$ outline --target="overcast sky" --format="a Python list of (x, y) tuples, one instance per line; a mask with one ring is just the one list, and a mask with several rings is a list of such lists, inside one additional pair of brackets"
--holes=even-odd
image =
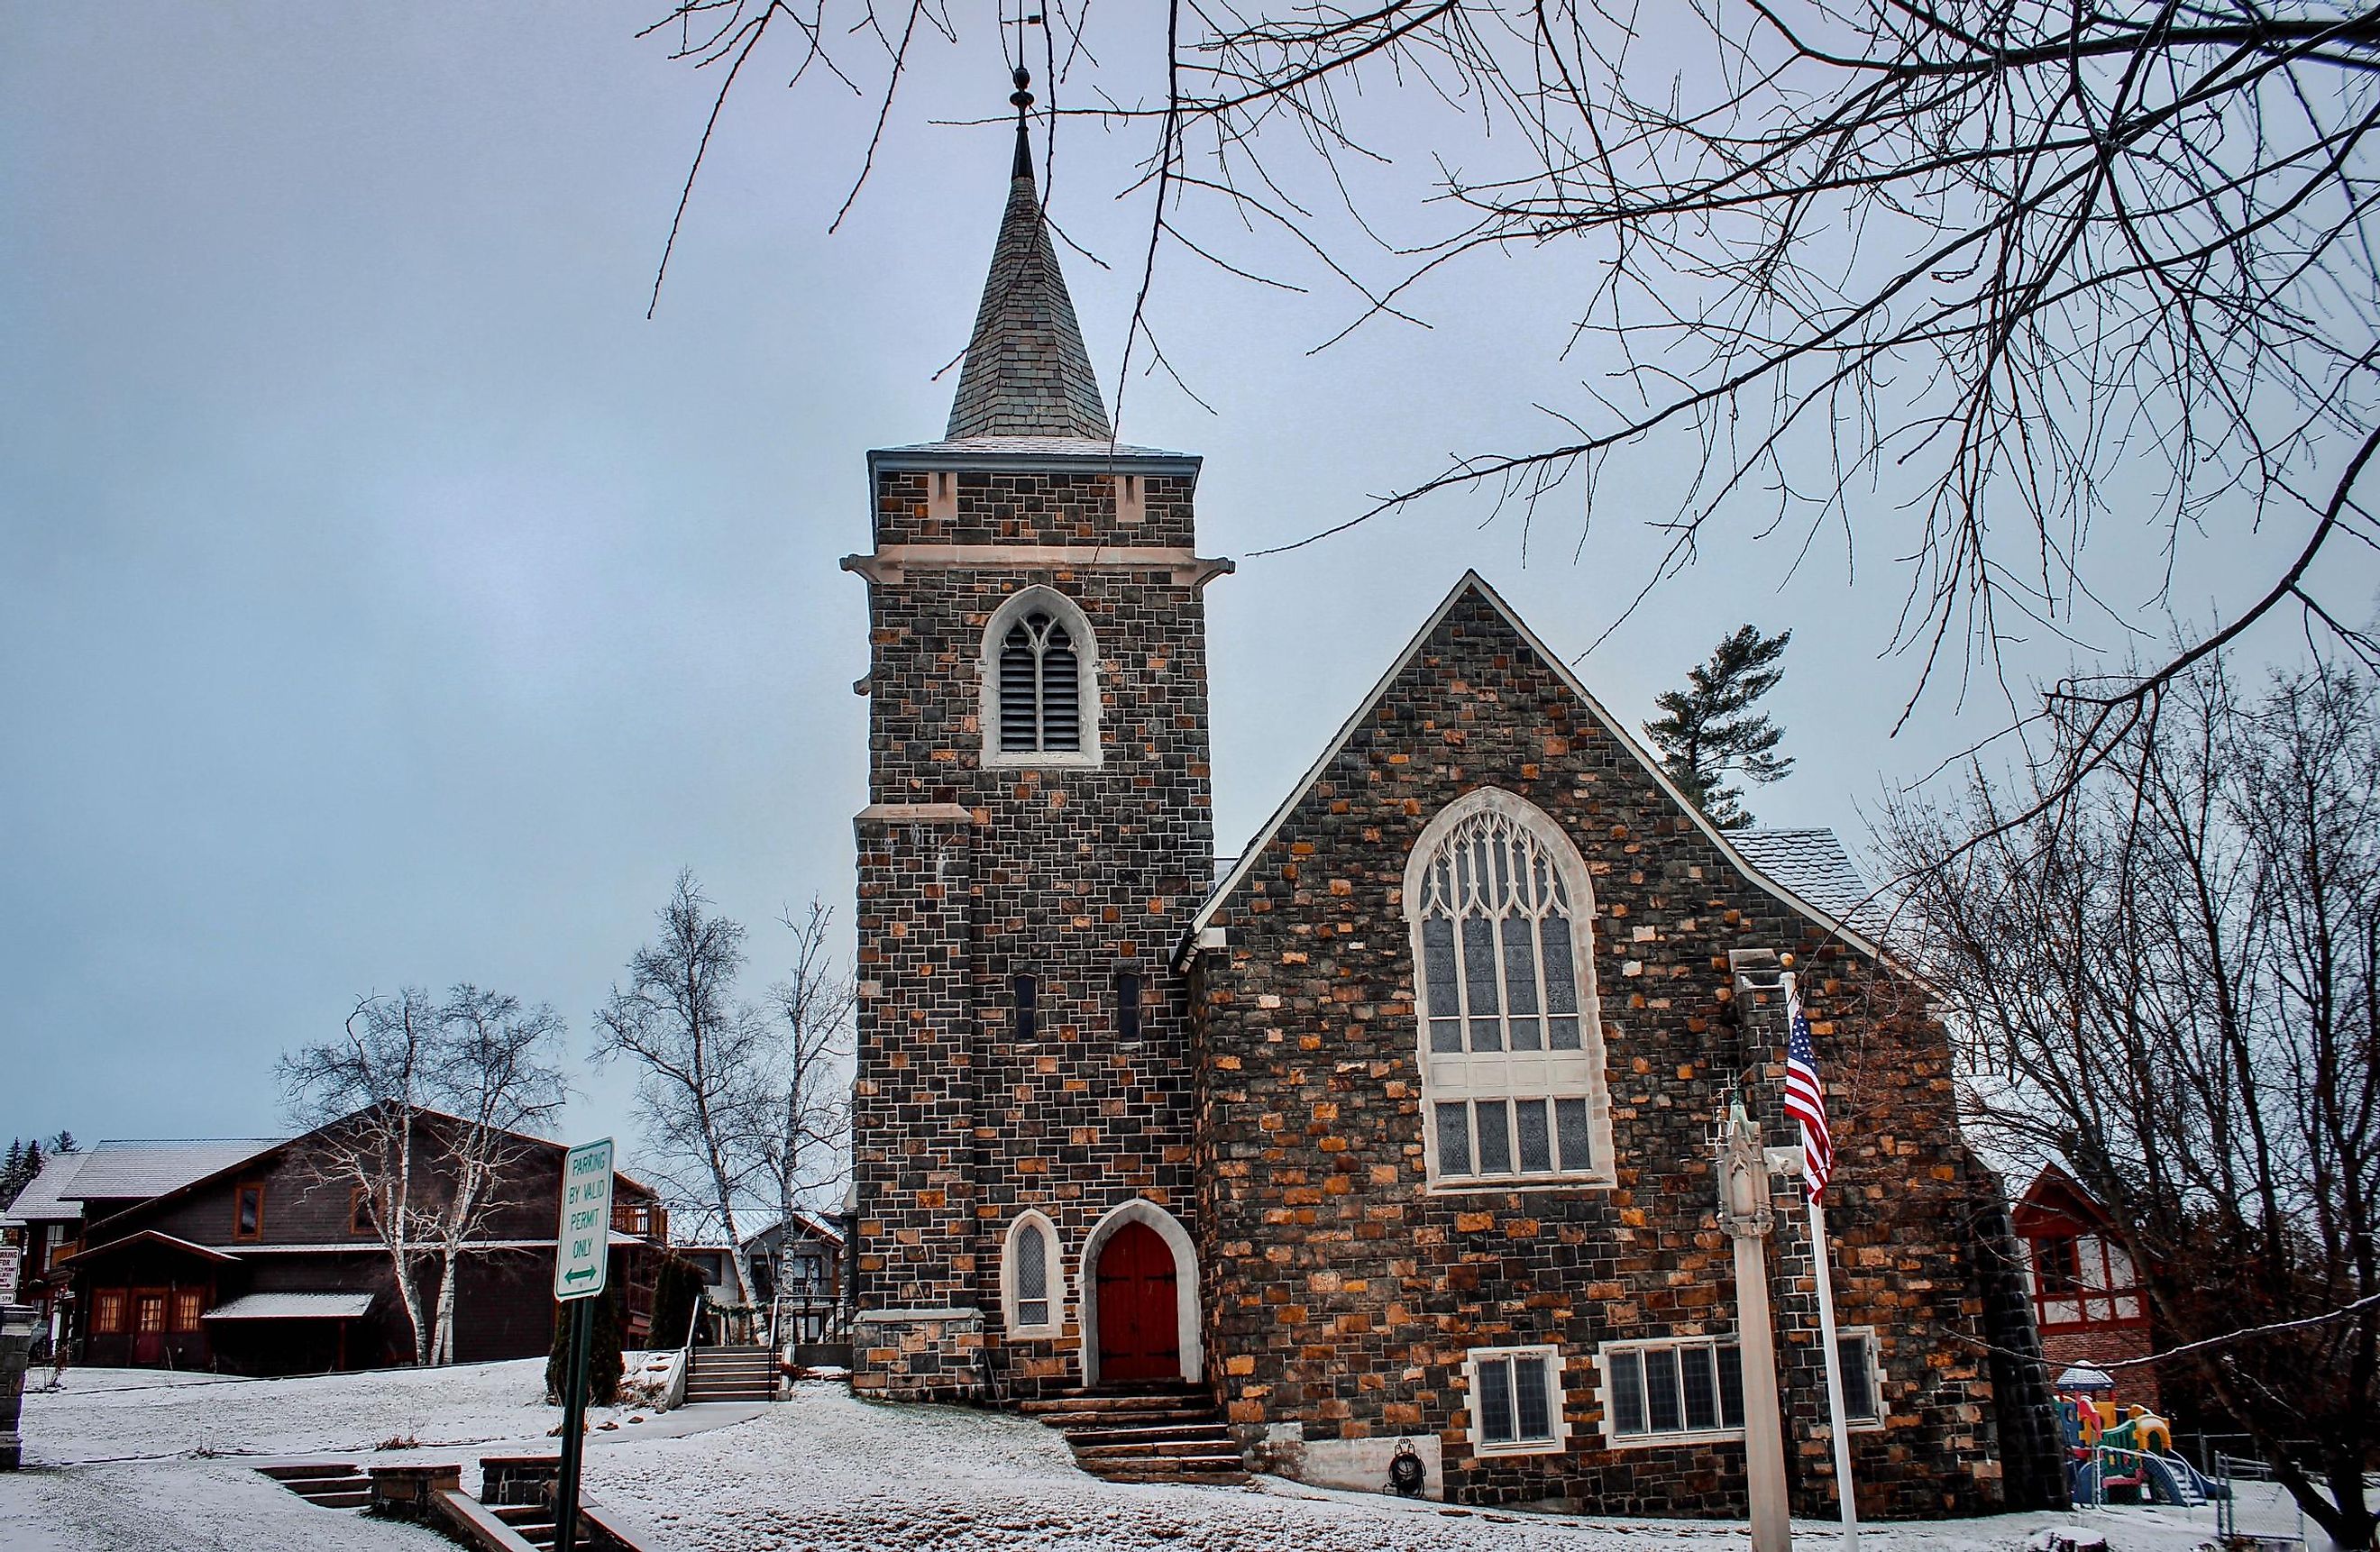
[[(988, 32), (930, 54), (896, 108), (877, 172), (840, 234), (826, 231), (856, 167), (867, 107), (756, 75), (729, 104), (653, 321), (646, 297), (711, 86), (633, 32), (661, 7), (645, 4), (15, 6), (0, 58), (0, 1134), (166, 1137), (256, 1134), (279, 1124), (274, 1055), (332, 1033), (359, 994), (468, 979), (557, 1005), (585, 1051), (591, 1014), (683, 866), (752, 931), (754, 994), (783, 966), (781, 912), (819, 894), (849, 924), (852, 814), (864, 803), (864, 589), (835, 563), (868, 543), (865, 450), (939, 437), (1006, 190), (1007, 130), (932, 122), (1003, 113), (1006, 84)], [(1422, 296), (1433, 329), (1386, 326), (1308, 356), (1347, 316), (1346, 298), (1268, 292), (1183, 261), (1161, 271), (1157, 318), (1175, 363), (1212, 413), (1161, 379), (1134, 379), (1119, 429), (1125, 441), (1204, 454), (1202, 549), (1236, 557), (1339, 520), (1457, 453), (1534, 444), (1594, 362), (1557, 360), (1568, 275), (1559, 255), (1463, 276)], [(1574, 506), (1541, 515), (1534, 533), (1455, 498), (1241, 570), (1208, 591), (1219, 844), (1236, 850), (1466, 565), (1481, 569), (1558, 649), (1578, 652), (1627, 604), (1656, 556), (1665, 469), (1619, 471), (1583, 548)], [(1752, 800), (1763, 822), (1861, 829), (1861, 810), (1997, 723), (1991, 697), (1938, 696), (1890, 737), (1914, 665), (1884, 658), (1903, 584), (1890, 536), (1821, 544), (1788, 581), (1801, 537), (1740, 528), (1579, 665), (1589, 685), (1632, 723), (1736, 624), (1795, 630), (1777, 711), (1799, 771)], [(1054, 213), (1109, 269), (1069, 253), (1067, 271), (1093, 358), (1112, 390), (1148, 209), (1117, 200), (1135, 144), (1077, 122), (1062, 131)], [(635, 1137), (624, 1075), (581, 1068), (568, 1132)], [(2216, 547), (2183, 570), (2185, 601), (2214, 607), (2240, 552)]]

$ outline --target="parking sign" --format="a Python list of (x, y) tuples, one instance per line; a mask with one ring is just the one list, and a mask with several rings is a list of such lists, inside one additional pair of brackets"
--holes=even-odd
[(557, 1237), (554, 1295), (561, 1302), (594, 1296), (605, 1291), (608, 1273), (608, 1246), (613, 1183), (613, 1141), (608, 1138), (571, 1147), (566, 1157)]

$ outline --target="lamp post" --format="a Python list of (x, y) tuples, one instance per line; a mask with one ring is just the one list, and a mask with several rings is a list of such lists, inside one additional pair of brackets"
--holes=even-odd
[(1752, 1552), (1790, 1552), (1791, 1531), (1773, 1334), (1763, 1241), (1772, 1227), (1767, 1165), (1758, 1134), (1739, 1097), (1730, 1102), (1726, 1128), (1718, 1147), (1718, 1221), (1732, 1241), (1739, 1320), (1739, 1353), (1742, 1371)]

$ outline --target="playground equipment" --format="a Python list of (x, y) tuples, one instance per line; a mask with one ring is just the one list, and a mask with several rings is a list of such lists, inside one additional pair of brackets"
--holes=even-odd
[(2170, 1423), (2137, 1405), (2121, 1405), (2079, 1390), (2060, 1394), (2055, 1399), (2068, 1459), (2070, 1494), (2077, 1507), (2104, 1507), (2112, 1503), (2163, 1503), (2192, 1509), (2228, 1496), (2226, 1485), (2209, 1479), (2173, 1449)]

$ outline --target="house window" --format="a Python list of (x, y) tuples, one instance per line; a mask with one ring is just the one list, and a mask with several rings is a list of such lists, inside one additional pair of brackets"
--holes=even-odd
[(1090, 766), (1099, 764), (1097, 655), (1087, 616), (1072, 600), (1048, 587), (1032, 587), (1012, 597), (992, 615), (984, 638), (981, 723), (985, 737), (983, 762), (988, 766)]
[(1475, 1451), (1482, 1454), (1524, 1454), (1560, 1451), (1567, 1437), (1559, 1350), (1550, 1346), (1473, 1350), (1466, 1357), (1465, 1368), (1470, 1399), (1471, 1441)]
[(1613, 1447), (1652, 1445), (1729, 1437), (1741, 1433), (1744, 1424), (1740, 1350), (1733, 1339), (1700, 1338), (1606, 1345), (1599, 1357), (1606, 1386), (1605, 1428)]
[(200, 1329), (204, 1300), (202, 1290), (177, 1290), (174, 1296), (173, 1317), (173, 1329), (177, 1332), (194, 1332)]
[(1131, 1041), (1140, 1038), (1142, 984), (1140, 974), (1133, 971), (1118, 971), (1114, 978), (1116, 1007), (1115, 1026), (1119, 1040)]
[(353, 1237), (365, 1238), (375, 1236), (376, 1232), (370, 1189), (361, 1185), (351, 1186), (350, 1204), (350, 1232)]
[(136, 1335), (161, 1335), (165, 1329), (167, 1316), (167, 1302), (164, 1294), (144, 1292), (135, 1301)]
[(2142, 1324), (2144, 1311), (2131, 1258), (2123, 1247), (2103, 1233), (2047, 1235), (2028, 1240), (2037, 1323), (2046, 1330)]
[(1054, 1336), (1060, 1334), (1065, 1302), (1055, 1227), (1039, 1212), (1028, 1209), (1012, 1223), (1002, 1261), (1006, 1322), (1011, 1336)]
[(1427, 829), (1407, 865), (1403, 895), (1418, 971), (1420, 1051), (1426, 1105), (1425, 1145), (1431, 1183), (1441, 1190), (1613, 1181), (1610, 1130), (1591, 953), (1592, 886), (1574, 847), (1546, 815), (1512, 794), (1484, 788), (1450, 806)]
[(1838, 1356), (1843, 1388), (1843, 1406), (1847, 1425), (1853, 1428), (1883, 1426), (1885, 1419), (1881, 1397), (1882, 1375), (1876, 1340), (1873, 1330), (1859, 1328), (1838, 1331)]
[(256, 1240), (261, 1238), (265, 1187), (262, 1182), (249, 1182), (237, 1186), (233, 1236), (235, 1240)]
[(99, 1290), (93, 1295), (91, 1328), (94, 1334), (120, 1334), (124, 1329), (126, 1293), (121, 1290)]
[(1012, 983), (1013, 1008), (1012, 1027), (1013, 1039), (1021, 1042), (1035, 1040), (1038, 1034), (1038, 989), (1036, 978), (1028, 974), (1014, 976)]

